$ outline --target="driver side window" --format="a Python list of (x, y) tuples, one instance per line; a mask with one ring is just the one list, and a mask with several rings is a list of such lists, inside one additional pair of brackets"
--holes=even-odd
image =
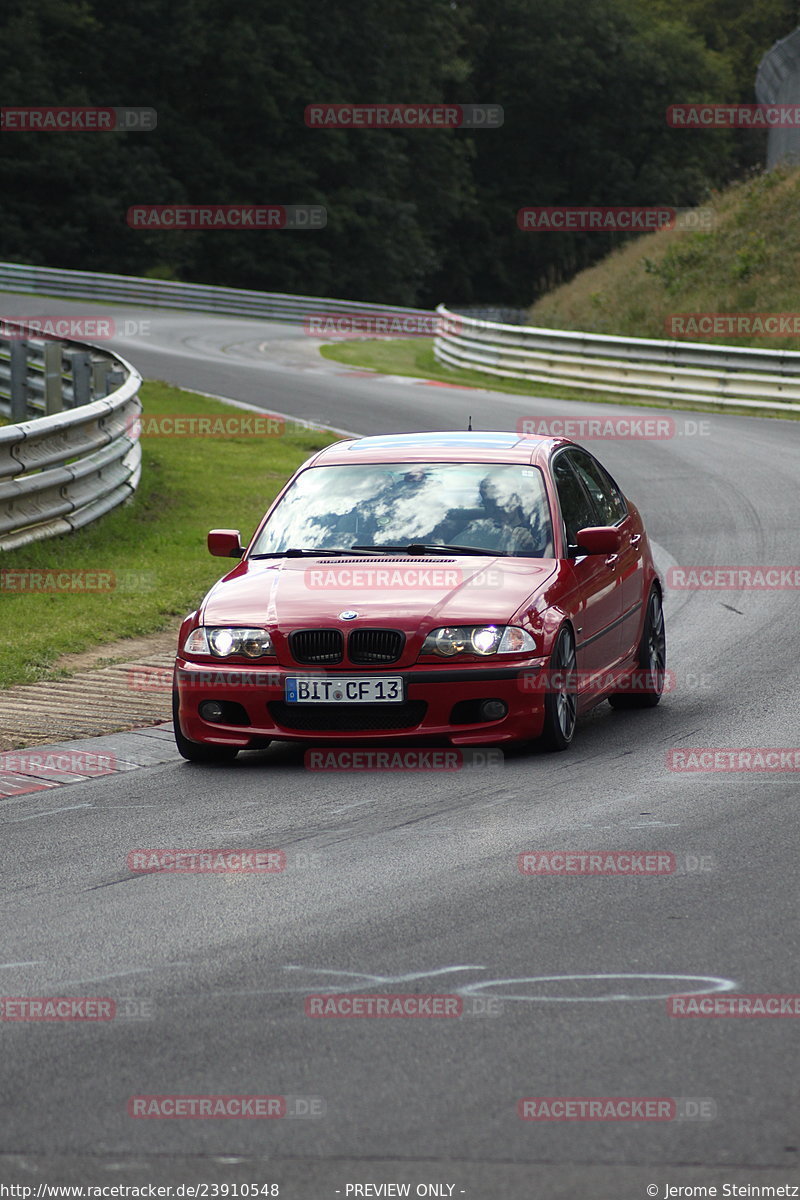
[(620, 523), (627, 514), (627, 507), (619, 490), (610, 477), (596, 460), (585, 451), (576, 448), (568, 450), (567, 454), (578, 476), (588, 492), (599, 515), (601, 524), (611, 526)]
[(571, 465), (565, 452), (561, 452), (553, 461), (553, 474), (565, 527), (569, 553), (574, 553), (577, 543), (577, 532), (582, 528), (589, 527), (597, 524), (597, 516), (587, 495)]

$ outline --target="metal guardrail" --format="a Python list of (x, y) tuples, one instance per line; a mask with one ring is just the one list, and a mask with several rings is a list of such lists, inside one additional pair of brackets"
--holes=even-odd
[(0, 263), (0, 291), (26, 292), (62, 297), (191, 310), (227, 315), (246, 316), (271, 320), (294, 322), (319, 314), (354, 315), (372, 315), (379, 313), (414, 316), (433, 315), (427, 310), (363, 302), (291, 295), (152, 279), (140, 277), (4, 263)]
[(477, 370), (492, 375), (662, 401), (720, 404), (736, 409), (771, 409), (800, 413), (800, 351), (766, 350), (719, 345), (621, 337), (589, 333), (561, 331), (538, 327), (507, 325), (460, 316), (441, 305), (436, 309), (440, 319), (434, 345), (435, 356), (444, 366)]
[(522, 308), (494, 306), (459, 306), (451, 311), (459, 315), (475, 319), (516, 326), (526, 324), (528, 316), (528, 309)]
[[(445, 366), (473, 368), (487, 374), (662, 401), (718, 404), (737, 409), (800, 410), (800, 353), (553, 330), (499, 322), (456, 313), (441, 305), (436, 310), (434, 354)], [(296, 322), (319, 314), (363, 316), (386, 314), (433, 317), (427, 310), (316, 297), (296, 296), (99, 273), (0, 263), (0, 290), (217, 313)], [(39, 386), (35, 379), (30, 388), (38, 395)], [(0, 390), (3, 376), (0, 362)]]
[(9, 550), (73, 530), (94, 521), (130, 497), (138, 486), (141, 470), (138, 417), (142, 409), (138, 394), (142, 379), (136, 370), (122, 358), (83, 343), (25, 338), (25, 326), (4, 322), (5, 336), (0, 337), (0, 412), (17, 423), (0, 427), (0, 550)]

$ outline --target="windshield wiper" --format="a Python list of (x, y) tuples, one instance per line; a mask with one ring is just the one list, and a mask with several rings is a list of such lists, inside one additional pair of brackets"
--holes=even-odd
[(278, 551), (252, 554), (248, 557), (255, 559), (290, 557), (319, 556), (323, 557), (345, 555), (349, 555), (351, 550), (340, 548), (329, 549), (315, 548), (290, 548), (282, 551)]
[(469, 546), (453, 545), (434, 543), (412, 543), (404, 546), (392, 545), (356, 545), (350, 548), (354, 551), (401, 552), (411, 554), (418, 554), (439, 552), (448, 553), (470, 554), (488, 557), (495, 557), (499, 552)]

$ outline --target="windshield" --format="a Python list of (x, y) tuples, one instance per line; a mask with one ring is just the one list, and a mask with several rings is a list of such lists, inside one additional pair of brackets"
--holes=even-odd
[(526, 557), (553, 557), (553, 544), (549, 508), (540, 470), (522, 465), (476, 463), (387, 463), (312, 467), (302, 472), (284, 495), (253, 547), (252, 554), (278, 553), (290, 549), (349, 549), (355, 545), (403, 548), (413, 543), (454, 545), (476, 548), (489, 554)]

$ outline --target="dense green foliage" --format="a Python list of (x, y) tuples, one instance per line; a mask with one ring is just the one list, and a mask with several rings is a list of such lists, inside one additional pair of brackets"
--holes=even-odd
[[(669, 130), (666, 105), (689, 100), (752, 101), (754, 70), (762, 53), (796, 24), (797, 5), (781, 0), (602, 0), (493, 0), (404, 0), (395, 6), (372, 0), (279, 4), (272, 0), (141, 0), (133, 6), (95, 0), (11, 0), (0, 23), (0, 70), (4, 105), (74, 104), (145, 105), (158, 109), (158, 129), (149, 133), (0, 134), (0, 257), (10, 260), (395, 303), (529, 302), (532, 296), (603, 256), (623, 235), (521, 234), (514, 221), (518, 207), (543, 204), (693, 204), (764, 156), (765, 135)], [(304, 106), (315, 101), (433, 101), (500, 102), (506, 122), (498, 131), (322, 131), (305, 127)], [(328, 226), (319, 232), (160, 232), (129, 229), (124, 218), (131, 203), (322, 203), (328, 208)]]

